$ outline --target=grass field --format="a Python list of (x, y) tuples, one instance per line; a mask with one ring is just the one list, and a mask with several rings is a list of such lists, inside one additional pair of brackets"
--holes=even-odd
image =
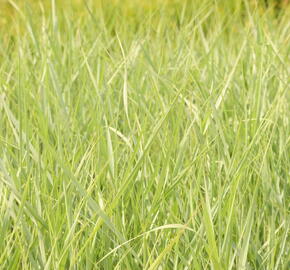
[(0, 1), (0, 269), (123, 269), (127, 270), (208, 269), (222, 270), (235, 269), (290, 269), (290, 105), (289, 72), (290, 62), (290, 8), (286, 1), (278, 6), (272, 1), (239, 0), (159, 1), (148, 0), (98, 1), (16, 1)]

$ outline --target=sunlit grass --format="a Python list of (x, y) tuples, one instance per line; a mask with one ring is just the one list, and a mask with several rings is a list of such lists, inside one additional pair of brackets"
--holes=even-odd
[(278, 9), (271, 0), (268, 5), (246, 0), (226, 1), (51, 1), (2, 1), (0, 27), (0, 269), (257, 269), (289, 269), (289, 222), (290, 171), (289, 80), (290, 23), (288, 6)]

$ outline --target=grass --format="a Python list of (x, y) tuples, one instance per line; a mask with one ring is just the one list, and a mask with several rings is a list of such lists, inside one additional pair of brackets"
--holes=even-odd
[(0, 269), (249, 269), (290, 269), (289, 211), (290, 179), (289, 70), (290, 34), (289, 5), (279, 9), (270, 0), (267, 7), (260, 1), (238, 0), (225, 2), (209, 0), (191, 1), (91, 1), (10, 1), (6, 3), (2, 2), (2, 16), (0, 26)]

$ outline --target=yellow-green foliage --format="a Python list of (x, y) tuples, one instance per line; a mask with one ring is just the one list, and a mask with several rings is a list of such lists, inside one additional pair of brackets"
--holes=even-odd
[(279, 9), (275, 1), (237, 0), (74, 0), (0, 0), (0, 270), (36, 269), (159, 270), (200, 269), (243, 270), (248, 269), (289, 270), (290, 188), (290, 109), (289, 67), (290, 35), (289, 5)]

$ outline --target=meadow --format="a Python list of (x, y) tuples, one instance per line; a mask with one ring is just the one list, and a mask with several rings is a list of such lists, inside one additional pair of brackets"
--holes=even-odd
[(289, 72), (290, 62), (290, 5), (283, 1), (223, 0), (108, 0), (92, 1), (76, 0), (10, 1), (0, 0), (0, 269), (116, 269), (123, 270), (213, 269), (217, 270), (244, 269), (290, 270), (290, 89)]

